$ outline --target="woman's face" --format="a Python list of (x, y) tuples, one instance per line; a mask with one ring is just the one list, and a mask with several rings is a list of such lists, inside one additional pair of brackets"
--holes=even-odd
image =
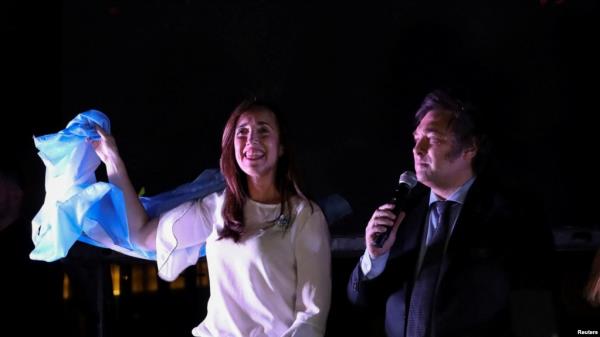
[(283, 153), (283, 149), (279, 141), (279, 128), (274, 114), (270, 110), (261, 109), (244, 112), (238, 119), (235, 130), (235, 139), (234, 144), (236, 161), (240, 168), (249, 176), (257, 178), (261, 178), (270, 176), (274, 177), (278, 159)]

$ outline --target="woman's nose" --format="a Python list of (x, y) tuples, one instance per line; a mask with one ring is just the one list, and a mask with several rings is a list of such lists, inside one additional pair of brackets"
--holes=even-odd
[(247, 142), (249, 144), (250, 144), (258, 142), (258, 136), (255, 131), (251, 131), (248, 133)]

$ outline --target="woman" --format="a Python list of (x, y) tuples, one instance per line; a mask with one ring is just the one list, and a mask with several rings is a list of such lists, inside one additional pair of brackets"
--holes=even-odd
[(590, 274), (584, 289), (584, 296), (588, 303), (594, 307), (600, 306), (600, 248), (596, 253), (592, 263)]
[(196, 262), (202, 244), (206, 242), (206, 255), (208, 264), (211, 296), (208, 302), (207, 316), (191, 333), (196, 336), (253, 336), (323, 336), (330, 304), (331, 283), (329, 235), (325, 218), (318, 206), (305, 198), (297, 186), (285, 135), (275, 110), (264, 103), (255, 101), (244, 101), (236, 108), (227, 121), (222, 138), (221, 170), (226, 182), (225, 190), (211, 194), (202, 199), (184, 203), (154, 219), (149, 219), (137, 196), (128, 176), (114, 139), (98, 126), (100, 140), (92, 142), (97, 153), (106, 166), (109, 181), (122, 189), (124, 194), (130, 231), (134, 243), (144, 250), (156, 250), (159, 272), (162, 278), (171, 279), (185, 267)]

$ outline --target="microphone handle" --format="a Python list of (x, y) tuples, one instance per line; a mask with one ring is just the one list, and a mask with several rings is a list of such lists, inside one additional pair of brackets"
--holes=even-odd
[[(394, 208), (391, 210), (395, 215), (397, 217), (402, 209), (403, 209), (406, 198), (412, 188), (405, 183), (401, 183), (397, 185), (392, 197), (389, 203), (394, 204)], [(392, 230), (393, 226), (386, 226), (386, 230), (375, 237), (374, 241), (374, 245), (378, 248), (382, 248), (385, 242), (388, 238)]]
[[(385, 242), (388, 238), (392, 230), (393, 226), (386, 226), (386, 227), (385, 231), (376, 236), (374, 240), (374, 245), (378, 248), (382, 248)], [(396, 215), (396, 218), (399, 214), (401, 209), (401, 199), (396, 197), (395, 197), (389, 202), (394, 204), (395, 206), (393, 210), (392, 208), (392, 212)]]

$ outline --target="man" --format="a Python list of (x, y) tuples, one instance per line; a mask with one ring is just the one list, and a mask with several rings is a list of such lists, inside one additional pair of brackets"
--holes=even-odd
[[(412, 209), (397, 216), (393, 213), (393, 204), (382, 205), (373, 214), (365, 230), (366, 250), (353, 272), (348, 285), (348, 296), (352, 303), (371, 306), (379, 300), (385, 301), (385, 330), (389, 337), (404, 336), (414, 337), (429, 336), (505, 336), (511, 334), (509, 296), (520, 276), (526, 275), (527, 267), (516, 262), (540, 255), (526, 252), (524, 246), (536, 251), (537, 239), (526, 233), (533, 233), (502, 196), (493, 184), (494, 180), (485, 178), (483, 172), (486, 152), (486, 140), (476, 124), (474, 109), (442, 91), (436, 90), (426, 96), (415, 116), (417, 125), (413, 134), (415, 143), (413, 150), (415, 172), (419, 182), (429, 189), (419, 185), (410, 193), (417, 196)], [(392, 225), (391, 234), (381, 247), (376, 247), (375, 238)], [(426, 192), (418, 195), (419, 188)], [(541, 237), (548, 238), (547, 233)]]

